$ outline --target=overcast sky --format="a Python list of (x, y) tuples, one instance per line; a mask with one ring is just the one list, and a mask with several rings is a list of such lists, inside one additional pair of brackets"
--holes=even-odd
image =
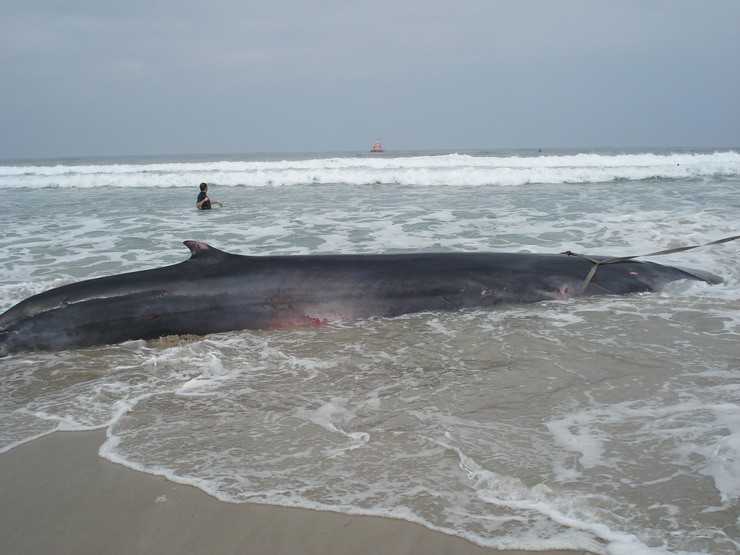
[(740, 147), (740, 0), (12, 0), (3, 0), (0, 21), (0, 158), (61, 156), (367, 150), (377, 136), (389, 150), (420, 149), (683, 146)]

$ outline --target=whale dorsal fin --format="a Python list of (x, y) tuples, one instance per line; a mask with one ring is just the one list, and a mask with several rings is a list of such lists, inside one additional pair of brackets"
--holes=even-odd
[(188, 240), (183, 242), (191, 252), (191, 256), (190, 260), (194, 260), (215, 259), (229, 256), (229, 254), (202, 242)]

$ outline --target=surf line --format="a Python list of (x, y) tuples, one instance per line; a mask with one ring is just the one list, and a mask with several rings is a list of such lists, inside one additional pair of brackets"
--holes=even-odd
[(646, 254), (597, 260), (583, 254), (573, 252), (569, 250), (561, 253), (570, 256), (576, 256), (585, 259), (593, 264), (592, 268), (581, 286), (575, 296), (578, 297), (583, 293), (591, 281), (599, 266), (607, 264), (613, 264), (623, 262), (637, 258), (663, 255), (676, 253), (713, 245), (725, 243), (739, 239), (740, 235), (737, 235), (713, 241), (704, 244), (673, 248), (654, 252)]

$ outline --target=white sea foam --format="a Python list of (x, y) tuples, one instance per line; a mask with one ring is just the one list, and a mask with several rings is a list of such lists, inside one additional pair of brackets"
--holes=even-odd
[(492, 156), (459, 154), (380, 157), (337, 157), (331, 158), (228, 161), (207, 161), (172, 163), (107, 164), (103, 163), (51, 165), (45, 166), (21, 165), (0, 166), (0, 185), (3, 189), (20, 187), (27, 188), (166, 187), (190, 187), (202, 181), (225, 186), (246, 186), (251, 187), (330, 184), (358, 185), (391, 184), (412, 186), (421, 185), (488, 185), (511, 186), (533, 183), (594, 183), (627, 180), (733, 178), (740, 175), (740, 153), (732, 151), (709, 153), (576, 154), (529, 156)]

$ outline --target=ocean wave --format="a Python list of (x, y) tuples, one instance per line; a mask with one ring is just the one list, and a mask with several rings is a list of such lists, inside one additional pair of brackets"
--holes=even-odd
[(583, 153), (530, 156), (478, 156), (456, 153), (450, 154), (389, 157), (319, 157), (307, 159), (219, 160), (204, 161), (180, 160), (152, 163), (63, 163), (44, 165), (0, 165), (0, 186), (6, 189), (21, 188), (88, 188), (107, 187), (130, 188), (191, 188), (203, 181), (221, 186), (240, 186), (251, 187), (338, 184), (358, 186), (393, 184), (408, 186), (518, 186), (537, 183), (570, 184), (604, 183), (617, 181), (678, 180), (733, 178), (740, 176), (740, 153), (735, 151), (709, 153), (694, 152), (621, 154)]

